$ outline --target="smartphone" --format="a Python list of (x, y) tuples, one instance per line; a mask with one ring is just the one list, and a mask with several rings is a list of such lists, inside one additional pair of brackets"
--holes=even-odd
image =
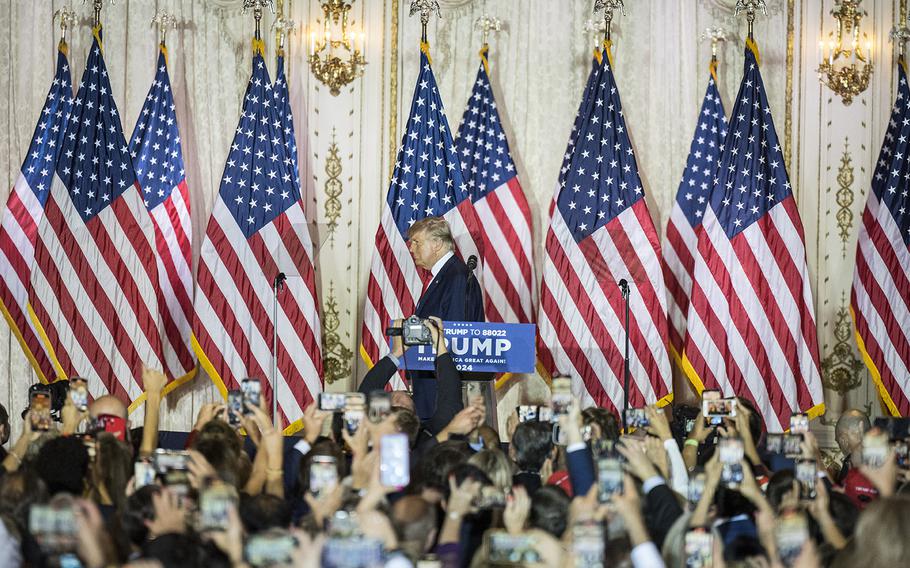
[(554, 416), (560, 416), (568, 414), (571, 405), (573, 401), (571, 386), (571, 379), (568, 377), (554, 377), (552, 380), (551, 395), (551, 402), (550, 406)]
[(29, 510), (29, 532), (34, 536), (42, 551), (48, 554), (58, 554), (75, 551), (77, 542), (77, 528), (72, 500), (68, 498), (55, 498), (48, 504), (32, 504)]
[(650, 424), (644, 408), (631, 408), (626, 410), (626, 421), (629, 428), (639, 429), (646, 428)]
[(889, 447), (889, 443), (887, 433), (870, 431), (863, 436), (862, 451), (862, 462), (869, 467), (878, 468), (882, 466), (887, 458)]
[(744, 458), (744, 448), (742, 439), (737, 437), (719, 438), (719, 458), (721, 463), (728, 464), (738, 463)]
[(238, 497), (236, 491), (230, 486), (224, 483), (218, 483), (207, 488), (200, 494), (198, 525), (199, 531), (226, 531), (229, 527), (229, 513), (231, 509), (236, 510)]
[(228, 421), (230, 425), (236, 428), (241, 425), (240, 417), (246, 413), (246, 410), (244, 406), (244, 392), (236, 389), (229, 391), (227, 404), (228, 416)]
[(149, 485), (154, 485), (156, 482), (157, 473), (153, 464), (147, 460), (139, 460), (134, 463), (134, 491)]
[(790, 418), (790, 434), (802, 434), (808, 432), (809, 428), (809, 418), (807, 414), (801, 413), (792, 414)]
[(521, 423), (533, 421), (536, 421), (538, 416), (538, 407), (534, 405), (518, 405), (516, 409), (518, 416), (519, 422)]
[(346, 539), (362, 536), (362, 532), (359, 525), (359, 519), (356, 512), (339, 509), (330, 517), (325, 521), (325, 534), (331, 538)]
[(910, 469), (910, 457), (908, 457), (908, 440), (904, 439), (894, 443), (894, 448), (896, 459), (896, 466), (902, 469)]
[(782, 441), (783, 453), (785, 457), (793, 459), (802, 457), (802, 450), (803, 434), (782, 434)]
[(770, 433), (766, 435), (766, 449), (767, 453), (772, 454), (778, 455), (782, 453), (783, 447), (783, 441), (784, 435), (780, 434), (770, 434)]
[(33, 431), (46, 431), (50, 430), (52, 421), (51, 414), (51, 394), (46, 391), (35, 391), (30, 394), (30, 406), (29, 404), (31, 427)]
[(687, 501), (694, 506), (700, 501), (704, 493), (706, 479), (706, 475), (703, 471), (690, 476), (687, 494)]
[(243, 395), (244, 408), (243, 406), (243, 414), (251, 414), (251, 411), (246, 408), (246, 404), (249, 404), (255, 407), (260, 407), (261, 391), (261, 384), (258, 379), (250, 378), (246, 378), (241, 381), (241, 388)]
[(506, 497), (504, 493), (496, 487), (490, 486), (483, 486), (471, 504), (478, 510), (498, 508), (504, 508), (506, 504)]
[(164, 474), (171, 470), (184, 471), (188, 469), (189, 454), (185, 451), (168, 450), (160, 448), (156, 449), (152, 457), (152, 461), (155, 470), (160, 474)]
[(84, 412), (88, 410), (89, 396), (86, 379), (79, 377), (72, 377), (69, 381), (69, 396), (75, 408), (81, 412)]
[(380, 422), (390, 414), (392, 405), (391, 398), (391, 393), (386, 391), (374, 391), (369, 394), (368, 403), (368, 417), (371, 422), (376, 423)]
[(743, 440), (739, 438), (732, 437), (728, 438), (721, 438), (719, 441), (719, 458), (722, 465), (721, 478), (721, 482), (728, 487), (733, 488), (739, 487), (744, 479), (744, 473), (741, 462), (744, 456)]
[(779, 555), (783, 564), (788, 567), (793, 565), (809, 536), (807, 520), (803, 514), (793, 510), (788, 510), (780, 513), (775, 529), (775, 535)]
[(800, 499), (809, 500), (816, 498), (816, 492), (815, 488), (817, 476), (817, 464), (815, 460), (807, 459), (801, 459), (796, 461), (796, 478), (800, 485)]
[(578, 524), (572, 527), (572, 549), (571, 553), (574, 558), (574, 566), (583, 567), (602, 568), (605, 564), (605, 547), (604, 528), (602, 524), (593, 522)]
[(597, 460), (598, 488), (598, 501), (601, 503), (609, 503), (614, 495), (623, 493), (623, 476), (622, 465), (618, 458), (612, 457), (608, 457)]
[(688, 568), (710, 568), (713, 564), (713, 534), (707, 527), (695, 527), (686, 532), (684, 546), (686, 558), (685, 566)]
[(410, 481), (410, 471), (409, 440), (406, 434), (399, 433), (383, 435), (380, 440), (380, 481), (383, 486), (399, 488), (407, 486)]
[(567, 435), (565, 431), (558, 422), (553, 422), (552, 427), (551, 440), (554, 445), (561, 446), (567, 446)]
[(353, 538), (330, 538), (325, 543), (322, 553), (320, 567), (325, 568), (339, 568), (383, 566), (383, 553), (382, 542), (374, 538), (355, 537)]
[(523, 566), (531, 564), (537, 564), (541, 562), (541, 558), (535, 547), (535, 541), (533, 536), (525, 534), (513, 535), (504, 530), (487, 531), (487, 547), (489, 552), (488, 565), (493, 566)]
[(716, 412), (721, 398), (720, 390), (706, 389), (702, 393), (702, 414), (708, 425), (715, 426), (722, 423), (722, 417), (717, 416)]
[(360, 427), (365, 417), (365, 413), (362, 405), (346, 405), (343, 414), (343, 420), (344, 426), (350, 436), (354, 435)]
[(244, 556), (247, 562), (255, 568), (268, 567), (279, 565), (290, 565), (293, 561), (293, 554), (298, 544), (297, 539), (286, 530), (274, 528), (251, 535), (244, 546)]
[(554, 414), (552, 409), (548, 406), (537, 406), (537, 420), (540, 422), (554, 422)]
[(323, 392), (318, 395), (318, 401), (319, 409), (325, 411), (337, 412), (343, 410), (345, 406), (347, 395), (344, 393), (335, 393)]
[(338, 485), (338, 474), (336, 460), (333, 456), (315, 455), (311, 462), (309, 472), (309, 491), (314, 497), (318, 497), (333, 490)]

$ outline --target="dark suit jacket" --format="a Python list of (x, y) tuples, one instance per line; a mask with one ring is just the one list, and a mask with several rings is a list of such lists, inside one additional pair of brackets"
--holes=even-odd
[[(427, 287), (417, 304), (415, 314), (423, 319), (434, 315), (444, 321), (485, 321), (482, 295), (478, 282), (465, 263), (456, 256), (452, 256), (443, 266)], [(431, 373), (410, 371), (406, 374), (412, 385), (414, 400), (418, 415), (422, 421), (430, 420), (435, 414), (437, 381), (433, 378)], [(461, 401), (461, 393), (457, 392), (457, 399)]]
[(422, 318), (433, 316), (438, 317), (444, 321), (484, 321), (484, 313), (482, 295), (478, 282), (465, 263), (456, 256), (452, 256), (430, 283), (418, 302), (415, 311), (416, 315)]
[(665, 483), (655, 487), (644, 497), (643, 512), (643, 518), (654, 543), (660, 549), (667, 534), (677, 518), (683, 514), (683, 510), (672, 490)]
[(593, 457), (589, 447), (586, 445), (581, 449), (566, 453), (566, 463), (574, 496), (583, 496), (587, 494), (591, 487), (595, 482), (597, 475), (593, 462)]

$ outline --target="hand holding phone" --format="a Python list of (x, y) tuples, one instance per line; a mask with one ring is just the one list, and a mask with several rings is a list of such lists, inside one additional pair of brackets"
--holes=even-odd
[(89, 396), (86, 379), (78, 377), (72, 377), (69, 381), (69, 396), (75, 408), (80, 412), (85, 412), (88, 410), (89, 400)]
[(201, 493), (199, 503), (199, 531), (225, 531), (229, 529), (231, 510), (236, 511), (238, 498), (235, 490), (230, 486), (224, 483), (218, 483), (210, 486)]

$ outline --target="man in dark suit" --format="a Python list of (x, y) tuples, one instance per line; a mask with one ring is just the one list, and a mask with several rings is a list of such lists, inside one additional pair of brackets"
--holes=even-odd
[[(415, 308), (415, 315), (425, 319), (433, 315), (444, 321), (484, 321), (483, 299), (480, 287), (473, 273), (463, 261), (455, 255), (455, 243), (447, 222), (442, 217), (428, 217), (414, 223), (409, 230), (408, 236), (410, 252), (417, 266), (431, 272), (432, 278), (422, 294)], [(420, 420), (427, 420), (434, 414), (436, 403), (436, 379), (432, 373), (420, 372), (409, 372), (408, 376), (412, 385), (413, 397)]]

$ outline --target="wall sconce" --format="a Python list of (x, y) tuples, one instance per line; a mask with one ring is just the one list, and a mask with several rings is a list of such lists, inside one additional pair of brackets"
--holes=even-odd
[(817, 71), (821, 82), (841, 97), (845, 105), (850, 105), (854, 97), (865, 91), (869, 84), (873, 70), (872, 57), (872, 42), (864, 32), (860, 39), (860, 22), (867, 12), (858, 6), (861, 0), (839, 0), (830, 14), (838, 21), (836, 37), (833, 32), (828, 34), (828, 41), (822, 40), (819, 44), (819, 53), (821, 62)]
[(321, 4), (324, 15), (322, 35), (310, 32), (309, 55), (309, 62), (313, 73), (318, 80), (328, 86), (333, 96), (339, 96), (342, 87), (350, 83), (356, 78), (362, 76), (366, 62), (363, 56), (365, 37), (363, 32), (353, 32), (348, 30), (348, 14), (353, 0), (326, 0)]

